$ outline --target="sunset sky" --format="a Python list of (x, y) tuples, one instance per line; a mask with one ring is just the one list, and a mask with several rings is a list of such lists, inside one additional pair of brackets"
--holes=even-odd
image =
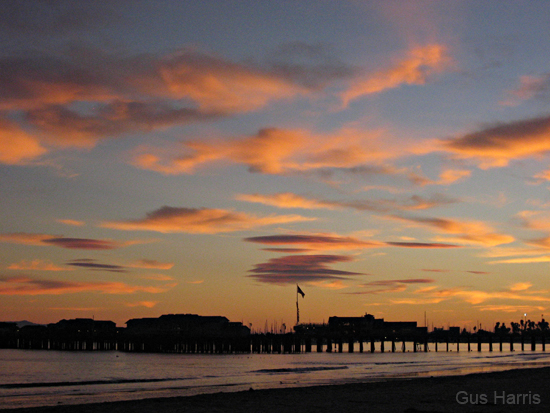
[(113, 320), (121, 327), (129, 319), (175, 313), (225, 316), (263, 330), (265, 325), (296, 323), (296, 284), (306, 293), (300, 305), (301, 322), (324, 322), (331, 316), (361, 316), (367, 312), (390, 321), (424, 321), (425, 312), (430, 326), (492, 327), (496, 321), (540, 320), (550, 309), (550, 3), (546, 1), (201, 1), (5, 1), (0, 19), (0, 320), (45, 323), (80, 317)]

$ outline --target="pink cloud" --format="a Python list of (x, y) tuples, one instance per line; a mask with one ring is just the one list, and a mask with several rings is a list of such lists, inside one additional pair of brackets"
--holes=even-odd
[(328, 266), (331, 264), (354, 261), (352, 257), (344, 255), (291, 255), (271, 259), (264, 263), (257, 264), (250, 272), (249, 276), (263, 283), (278, 284), (283, 284), (312, 281), (317, 282), (327, 280), (335, 280), (361, 274), (354, 272), (333, 269)]

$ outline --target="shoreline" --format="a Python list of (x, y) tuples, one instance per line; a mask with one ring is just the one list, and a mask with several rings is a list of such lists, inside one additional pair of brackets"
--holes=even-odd
[(546, 412), (550, 410), (550, 396), (548, 392), (550, 376), (550, 367), (513, 369), (499, 372), (478, 373), (456, 376), (423, 377), (351, 384), (226, 392), (188, 396), (144, 399), (138, 400), (86, 404), (62, 405), (0, 410), (6, 413), (68, 413), (76, 411), (80, 413), (147, 413), (160, 411), (164, 413), (197, 412), (202, 413), (221, 412), (236, 413), (259, 412), (272, 413), (284, 411), (289, 412), (315, 413), (340, 411), (399, 412), (524, 412)]

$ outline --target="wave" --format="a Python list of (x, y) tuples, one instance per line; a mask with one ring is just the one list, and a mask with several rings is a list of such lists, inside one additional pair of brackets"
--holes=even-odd
[(341, 370), (348, 369), (348, 366), (323, 366), (321, 367), (306, 367), (290, 368), (268, 369), (263, 369), (252, 371), (252, 373), (266, 373), (270, 374), (283, 373), (305, 373), (317, 371)]
[(187, 380), (192, 379), (192, 377), (185, 378), (179, 378), (135, 379), (117, 379), (101, 380), (79, 381), (49, 382), (19, 383), (0, 384), (0, 389), (34, 388), (45, 387), (62, 387), (73, 386), (94, 385), (117, 384), (142, 383), (148, 383), (161, 382)]

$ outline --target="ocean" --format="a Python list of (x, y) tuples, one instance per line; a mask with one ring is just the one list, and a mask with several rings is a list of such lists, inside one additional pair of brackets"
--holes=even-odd
[(130, 353), (111, 351), (106, 352), (19, 350), (0, 350), (0, 409), (65, 404), (74, 404), (162, 397), (186, 396), (198, 394), (256, 389), (296, 387), (411, 378), (425, 376), (452, 375), (546, 366), (550, 366), (550, 353), (535, 351), (490, 351), (485, 344), (480, 353), (476, 348), (469, 352), (462, 345), (459, 352), (452, 344), (448, 353), (441, 344), (438, 351), (420, 352), (311, 353), (293, 354), (241, 354), (237, 355)]

